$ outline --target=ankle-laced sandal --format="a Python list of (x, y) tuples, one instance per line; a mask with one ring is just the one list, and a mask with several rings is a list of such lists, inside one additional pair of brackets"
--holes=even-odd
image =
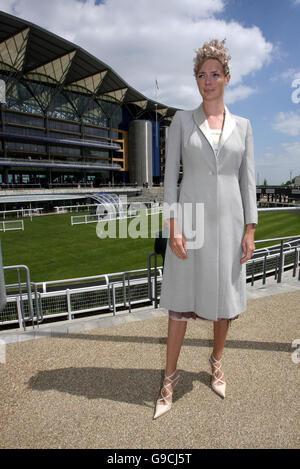
[[(212, 373), (212, 378), (211, 383), (213, 390), (219, 395), (225, 399), (225, 395), (226, 383), (224, 380), (225, 376), (222, 370), (221, 369), (222, 363), (221, 365), (221, 360), (216, 360), (214, 356), (211, 354), (209, 361), (212, 367), (213, 375)], [(222, 374), (221, 377), (217, 377), (216, 374), (219, 370)], [(215, 367), (215, 372), (214, 370), (213, 372), (213, 367)], [(214, 382), (212, 381), (215, 380)]]
[[(169, 411), (172, 405), (172, 399), (168, 402), (168, 398), (172, 396), (175, 387), (178, 382), (179, 378), (179, 374), (173, 379), (171, 378), (177, 370), (176, 370), (168, 376), (165, 376), (162, 389), (161, 388), (161, 393), (162, 397), (157, 400), (155, 414), (153, 418), (154, 419), (156, 419), (164, 414), (168, 411)], [(167, 396), (163, 396), (163, 392), (164, 390), (167, 392)], [(165, 384), (165, 380), (169, 380), (169, 383)], [(168, 388), (172, 385), (172, 391)]]

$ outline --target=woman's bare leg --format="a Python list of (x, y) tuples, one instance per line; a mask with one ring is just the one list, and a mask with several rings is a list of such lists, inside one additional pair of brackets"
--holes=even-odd
[(176, 369), (179, 356), (184, 338), (187, 326), (187, 321), (179, 321), (169, 318), (168, 328), (167, 351), (166, 372), (166, 376), (169, 376)]
[[(173, 372), (177, 369), (177, 363), (181, 349), (185, 334), (187, 326), (187, 321), (179, 321), (169, 318), (168, 327), (167, 350), (166, 368), (165, 375), (168, 376), (173, 373), (172, 380), (177, 375)], [(163, 401), (166, 405), (172, 398), (171, 394), (168, 399), (167, 397), (168, 393), (162, 392), (159, 397), (166, 397), (166, 402)], [(168, 388), (170, 392), (172, 392), (172, 384)], [(165, 384), (169, 384), (169, 381), (165, 379)]]

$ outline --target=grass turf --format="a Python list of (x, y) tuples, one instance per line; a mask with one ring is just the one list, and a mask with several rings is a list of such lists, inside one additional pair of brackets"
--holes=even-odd
[[(147, 268), (147, 256), (154, 251), (154, 237), (133, 239), (129, 237), (124, 239), (114, 238), (99, 239), (96, 234), (97, 223), (71, 226), (71, 214), (62, 214), (36, 217), (24, 219), (24, 231), (16, 231), (0, 232), (4, 265), (26, 264), (30, 269), (31, 281), (37, 282), (89, 276), (122, 271)], [(255, 235), (255, 240), (295, 235), (300, 235), (300, 216), (293, 213), (272, 213), (259, 213), (259, 220)], [(16, 273), (6, 272), (5, 277), (6, 283), (16, 282)], [(162, 259), (159, 255), (158, 264), (162, 265)], [(258, 244), (256, 248), (263, 247), (267, 244)]]

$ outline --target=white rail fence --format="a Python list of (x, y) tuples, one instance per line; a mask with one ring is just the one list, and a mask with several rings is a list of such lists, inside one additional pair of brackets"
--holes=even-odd
[(19, 220), (17, 221), (0, 221), (0, 231), (4, 232), (9, 231), (21, 230), (24, 231), (24, 222), (23, 220)]
[[(125, 272), (88, 277), (68, 279), (38, 283), (32, 283), (29, 278), (26, 283), (32, 285), (29, 293), (24, 291), (25, 283), (7, 285), (7, 304), (4, 311), (0, 313), (0, 325), (17, 324), (22, 328), (27, 321), (41, 321), (47, 319), (53, 320), (61, 318), (72, 320), (79, 315), (106, 314), (115, 315), (118, 309), (131, 311), (131, 307), (135, 305), (150, 304), (157, 308), (157, 301), (159, 297), (162, 278), (163, 268), (159, 266)], [(299, 256), (300, 252), (300, 235), (296, 237), (289, 237), (294, 240), (284, 246), (282, 237), (280, 245), (258, 250), (259, 257), (250, 259), (246, 265), (247, 281), (253, 283), (259, 281), (265, 283), (268, 275), (274, 275), (278, 283), (281, 281), (282, 272), (287, 269), (293, 269), (293, 276), (296, 277), (298, 268), (298, 280), (300, 280)], [(155, 256), (157, 263), (157, 253), (151, 253), (148, 258), (148, 265), (151, 265), (151, 256)], [(9, 266), (3, 269), (11, 269)]]
[(145, 208), (142, 212), (139, 207), (131, 207), (127, 210), (125, 210), (117, 214), (114, 212), (109, 212), (106, 214), (80, 215), (82, 216), (71, 216), (71, 226), (75, 225), (93, 223), (97, 223), (103, 221), (103, 222), (117, 220), (133, 218), (143, 214), (146, 216), (154, 215), (157, 214), (162, 213), (162, 207), (158, 204), (153, 204), (152, 208)]

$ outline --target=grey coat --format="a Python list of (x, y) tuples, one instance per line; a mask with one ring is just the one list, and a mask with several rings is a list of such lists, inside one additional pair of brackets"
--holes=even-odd
[[(177, 111), (170, 126), (167, 145), (164, 187), (164, 203), (163, 218), (165, 227), (170, 217), (176, 217), (181, 224), (186, 215), (181, 215), (180, 210), (184, 202), (189, 202), (193, 209), (191, 218), (186, 217), (188, 227), (200, 229), (203, 243), (194, 244), (184, 222), (181, 229), (188, 239), (186, 259), (180, 259), (172, 251), (168, 240), (166, 251), (159, 306), (181, 312), (193, 311), (198, 315), (214, 322), (220, 318), (231, 318), (246, 310), (246, 268), (245, 263), (241, 265), (240, 260), (244, 255), (241, 245), (246, 224), (257, 223), (256, 189), (252, 129), (248, 119), (231, 114), (225, 105), (226, 114), (218, 152), (216, 156), (211, 144), (208, 125), (202, 103), (195, 111)], [(200, 228), (196, 223), (195, 202), (201, 203), (203, 219)], [(178, 194), (177, 185), (181, 160), (183, 165), (183, 175)], [(178, 201), (178, 206), (170, 207)]]

